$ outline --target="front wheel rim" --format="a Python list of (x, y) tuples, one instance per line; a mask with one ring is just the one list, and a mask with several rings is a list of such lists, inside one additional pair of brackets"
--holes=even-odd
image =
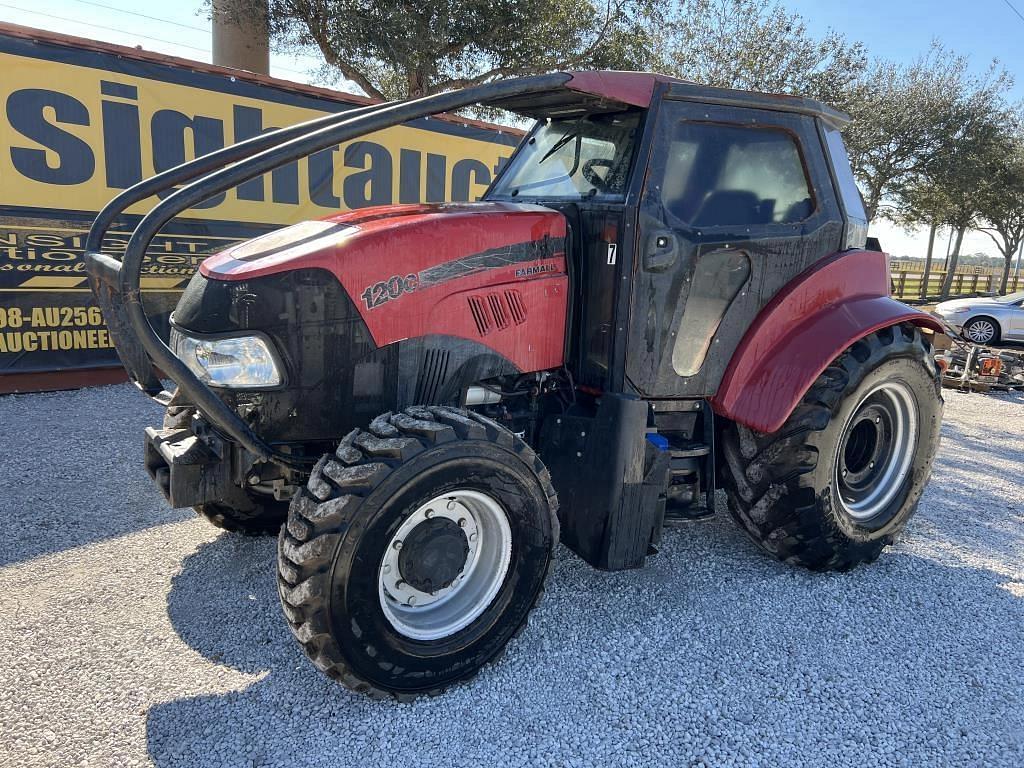
[[(404, 520), (387, 544), (378, 571), (378, 593), (383, 614), (394, 629), (405, 637), (422, 641), (436, 641), (450, 636), (467, 627), (487, 609), (504, 583), (511, 561), (512, 535), (507, 513), (495, 499), (481, 491), (458, 489), (436, 496), (420, 506)], [(457, 557), (460, 548), (464, 559), (460, 567), (451, 565), (453, 554)], [(437, 553), (439, 537), (444, 537), (445, 553)], [(419, 549), (411, 557), (407, 543)]]
[(919, 419), (917, 402), (909, 386), (901, 381), (890, 381), (878, 385), (863, 397), (848, 420), (841, 435), (835, 466), (835, 477), (839, 501), (846, 514), (857, 523), (864, 523), (878, 517), (885, 511), (902, 488), (909, 473), (916, 449), (919, 430)]
[(992, 340), (995, 336), (995, 328), (993, 324), (986, 320), (976, 320), (969, 325), (966, 330), (967, 337), (972, 341), (978, 343), (986, 343)]

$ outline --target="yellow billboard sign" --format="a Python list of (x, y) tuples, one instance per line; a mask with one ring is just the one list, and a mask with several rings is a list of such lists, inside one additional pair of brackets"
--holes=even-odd
[[(116, 364), (106, 333), (91, 333), (101, 328), (86, 286), (82, 248), (91, 218), (115, 195), (139, 181), (201, 155), (269, 130), (362, 105), (360, 98), (116, 47), (58, 37), (47, 33), (0, 25), (0, 273), (0, 374)], [(519, 132), (456, 119), (436, 118), (415, 121), (318, 152), (207, 200), (168, 225), (150, 248), (141, 282), (156, 313), (165, 315), (200, 260), (232, 243), (290, 223), (372, 205), (477, 199), (518, 142)], [(155, 197), (130, 207), (103, 246), (112, 255), (122, 251), (135, 222), (159, 201)], [(61, 324), (66, 313), (72, 326)]]

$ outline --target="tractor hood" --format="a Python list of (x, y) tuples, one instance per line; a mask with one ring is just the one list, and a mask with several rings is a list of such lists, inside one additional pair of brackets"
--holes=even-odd
[[(499, 350), (525, 371), (561, 358), (562, 332), (550, 343), (538, 344), (524, 333), (543, 333), (544, 327), (532, 328), (532, 323), (564, 313), (566, 300), (565, 219), (559, 212), (537, 205), (497, 202), (376, 207), (297, 224), (239, 244), (202, 262), (199, 279), (211, 284), (237, 284), (239, 295), (248, 294), (258, 304), (263, 284), (317, 272), (333, 275), (361, 316), (377, 346), (435, 333), (477, 339), (507, 327), (510, 349)], [(511, 331), (529, 312), (531, 327)]]
[[(316, 268), (332, 272), (356, 302), (369, 290), (365, 303), (372, 309), (403, 293), (427, 291), (434, 286), (487, 272), (501, 271), (488, 277), (489, 283), (520, 279), (525, 267), (563, 256), (566, 225), (561, 213), (536, 205), (495, 202), (473, 203), (384, 206), (343, 213), (323, 219), (303, 222), (239, 244), (203, 261), (199, 271), (210, 280), (240, 281), (299, 269)], [(382, 284), (389, 289), (386, 298), (378, 302), (375, 286)]]

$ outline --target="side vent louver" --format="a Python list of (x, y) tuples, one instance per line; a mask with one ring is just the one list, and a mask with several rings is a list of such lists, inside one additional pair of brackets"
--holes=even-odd
[(509, 307), (513, 322), (517, 325), (524, 323), (526, 319), (526, 308), (520, 292), (514, 289), (509, 289), (504, 292), (505, 298)]
[(499, 294), (491, 293), (487, 297), (489, 307), (496, 326), (499, 329), (507, 328), (509, 323), (503, 300)]
[(492, 330), (492, 326), (485, 302), (481, 296), (469, 296), (468, 300), (471, 313), (478, 330), (481, 336), (485, 336)]
[(511, 324), (520, 325), (526, 321), (526, 308), (522, 296), (518, 290), (508, 289), (501, 293), (495, 292), (482, 296), (478, 295), (469, 296), (468, 301), (470, 311), (477, 329), (481, 336), (486, 336), (494, 330), (502, 330), (508, 328)]

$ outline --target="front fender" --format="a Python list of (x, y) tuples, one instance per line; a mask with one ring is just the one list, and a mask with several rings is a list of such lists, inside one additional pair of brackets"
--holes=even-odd
[(941, 324), (929, 315), (888, 297), (889, 272), (885, 253), (855, 250), (838, 254), (817, 264), (784, 289), (761, 311), (736, 350), (720, 387), (710, 403), (716, 413), (761, 432), (772, 433), (780, 428), (815, 380), (835, 358), (855, 342), (882, 328), (905, 322), (943, 332)]

